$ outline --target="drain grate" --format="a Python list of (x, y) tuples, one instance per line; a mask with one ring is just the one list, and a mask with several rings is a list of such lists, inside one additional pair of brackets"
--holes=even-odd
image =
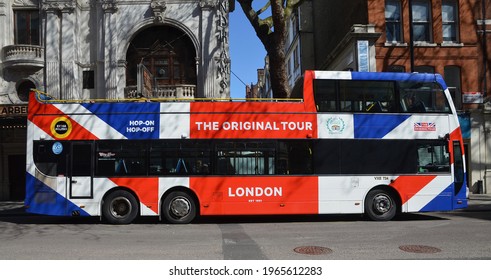
[(333, 252), (330, 248), (315, 246), (302, 246), (294, 249), (294, 252), (301, 254), (312, 255), (318, 255), (329, 254)]
[(441, 252), (441, 249), (434, 247), (422, 245), (402, 245), (404, 246), (399, 246), (399, 249), (406, 252), (413, 253), (426, 253), (428, 254), (437, 253)]

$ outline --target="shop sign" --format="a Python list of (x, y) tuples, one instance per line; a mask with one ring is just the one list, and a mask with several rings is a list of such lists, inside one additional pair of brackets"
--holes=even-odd
[(2, 117), (13, 116), (27, 116), (27, 105), (0, 105), (0, 114)]
[(463, 103), (466, 104), (482, 104), (484, 100), (484, 97), (482, 93), (480, 92), (464, 92), (463, 95)]

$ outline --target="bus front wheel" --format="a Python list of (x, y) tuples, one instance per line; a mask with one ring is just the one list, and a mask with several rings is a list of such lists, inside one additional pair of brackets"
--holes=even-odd
[(161, 207), (161, 212), (163, 216), (169, 223), (178, 224), (186, 224), (191, 222), (196, 217), (197, 213), (197, 205), (194, 198), (186, 192), (180, 191), (175, 191), (167, 195), (164, 200)]
[(128, 224), (132, 222), (137, 216), (139, 211), (138, 203), (136, 199), (130, 192), (123, 190), (118, 190), (111, 193), (104, 199), (102, 207), (102, 214), (106, 221), (112, 224)]
[(387, 221), (392, 219), (395, 217), (397, 210), (396, 200), (391, 192), (381, 189), (374, 189), (368, 193), (365, 202), (365, 212), (369, 218), (375, 221)]

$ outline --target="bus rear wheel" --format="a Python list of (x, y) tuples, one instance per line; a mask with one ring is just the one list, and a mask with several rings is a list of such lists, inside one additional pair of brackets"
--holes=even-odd
[(197, 215), (197, 204), (195, 200), (192, 196), (185, 192), (181, 191), (175, 191), (167, 195), (164, 200), (161, 207), (161, 212), (163, 216), (169, 223), (178, 224), (186, 224), (191, 222)]
[(137, 216), (139, 211), (138, 202), (134, 196), (130, 192), (123, 190), (118, 190), (111, 193), (104, 199), (102, 207), (102, 215), (106, 221), (112, 224), (128, 224), (132, 222)]
[(392, 219), (395, 217), (397, 210), (396, 200), (391, 192), (381, 189), (376, 189), (369, 192), (365, 200), (365, 212), (369, 218), (375, 221), (387, 221)]

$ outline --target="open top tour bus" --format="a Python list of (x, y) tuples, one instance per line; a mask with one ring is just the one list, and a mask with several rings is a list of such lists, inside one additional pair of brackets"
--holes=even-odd
[(27, 190), (25, 202), (28, 212), (50, 215), (100, 216), (110, 223), (120, 224), (131, 223), (137, 216), (158, 216), (171, 223), (189, 223), (199, 215), (349, 214), (363, 213), (373, 220), (389, 220), (401, 212), (446, 211), (467, 207), (463, 142), (457, 116), (448, 90), (441, 76), (432, 74), (398, 73), (307, 71), (304, 78), (303, 100), (233, 102), (229, 101), (154, 100), (150, 99), (90, 101), (55, 100), (39, 92), (32, 93), (29, 99), (27, 153)]

